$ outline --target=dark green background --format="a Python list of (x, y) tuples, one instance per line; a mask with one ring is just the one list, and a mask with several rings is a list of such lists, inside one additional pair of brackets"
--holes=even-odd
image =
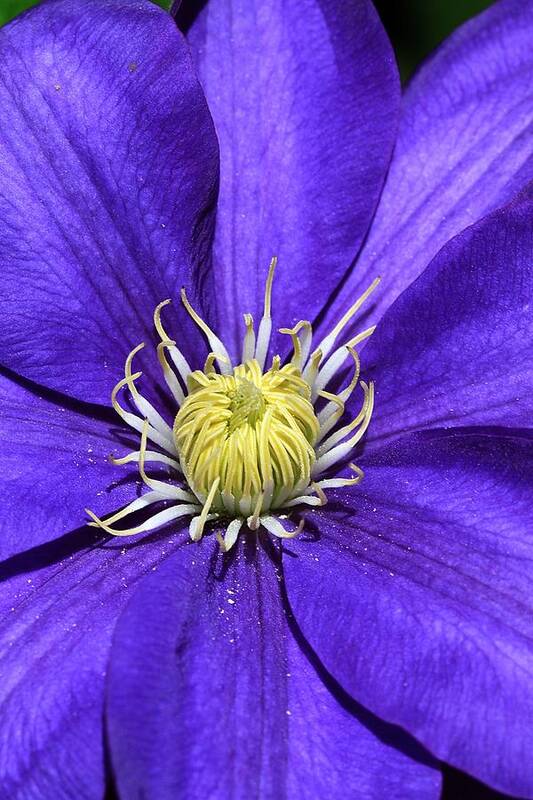
[[(423, 57), (429, 52), (459, 24), (491, 4), (490, 0), (374, 0), (389, 33), (397, 54), (403, 79), (407, 78)], [(0, 0), (0, 26), (25, 9), (36, 4), (36, 0)], [(169, 6), (169, 0), (154, 0), (164, 7)]]
[(373, 0), (381, 16), (395, 49), (403, 79), (407, 78), (424, 57), (430, 52), (460, 24), (483, 10), (492, 4), (492, 0)]
[[(37, 4), (38, 0), (0, 0), (0, 25), (5, 23), (26, 9)], [(154, 0), (156, 4), (167, 8), (170, 4), (170, 0)]]

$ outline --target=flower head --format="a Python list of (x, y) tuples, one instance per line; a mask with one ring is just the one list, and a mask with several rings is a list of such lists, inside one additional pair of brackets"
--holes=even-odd
[[(120, 797), (194, 798), (438, 797), (443, 761), (517, 797), (533, 797), (530, 744), (532, 597), (531, 291), (532, 286), (532, 2), (503, 0), (460, 30), (423, 66), (402, 99), (391, 48), (370, 0), (306, 0), (299, 2), (220, 0), (185, 5), (175, 20), (146, 0), (48, 0), (0, 31), (0, 337), (2, 426), (0, 773), (5, 797), (101, 797), (113, 782)], [(277, 273), (264, 274), (274, 252), (280, 258)], [(97, 526), (88, 526), (83, 507), (90, 506)]]

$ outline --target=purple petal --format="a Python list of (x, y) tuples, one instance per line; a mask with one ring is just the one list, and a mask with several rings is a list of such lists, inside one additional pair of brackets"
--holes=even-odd
[(400, 129), (393, 160), (372, 228), (359, 262), (341, 297), (346, 304), (379, 273), (385, 277), (377, 303), (381, 314), (421, 272), (447, 241), (486, 214), (507, 202), (533, 178), (533, 50), (530, 45), (533, 28), (533, 3), (521, 0), (506, 0), (493, 4), (488, 10), (463, 26), (446, 41), (418, 72), (405, 94)]
[(523, 797), (533, 797), (533, 756), (530, 727), (533, 711), (533, 586), (531, 529), (533, 522), (533, 438), (510, 431), (492, 432), (474, 429), (469, 431), (409, 434), (362, 463), (366, 474), (361, 487), (339, 493), (338, 503), (309, 518), (310, 531), (316, 524), (317, 539), (288, 544), (284, 565), (288, 596), (296, 619), (326, 667), (357, 700), (379, 716), (408, 730), (437, 756), (501, 790)]
[(44, 385), (89, 401), (108, 402), (110, 390), (121, 375), (126, 354), (150, 334), (155, 304), (178, 293), (182, 284), (198, 286), (205, 280), (202, 270), (208, 246), (218, 162), (216, 138), (204, 97), (193, 72), (187, 47), (169, 15), (146, 0), (59, 0), (39, 6), (0, 31), (0, 262), (0, 361), (15, 371)]
[(533, 330), (533, 309), (530, 302), (533, 292), (533, 190), (518, 200), (460, 234), (443, 249), (425, 272), (396, 302), (382, 321), (364, 354), (368, 375), (376, 381), (376, 413), (369, 430), (369, 439), (384, 439), (412, 429), (456, 425), (481, 424), (528, 427), (532, 418), (533, 363), (529, 352)]
[(0, 375), (0, 443), (3, 465), (0, 481), (0, 560), (45, 542), (83, 524), (87, 519), (84, 509), (88, 505), (98, 514), (110, 513), (133, 498), (135, 484), (121, 482), (126, 474), (109, 461), (109, 454), (122, 455), (128, 450), (116, 434), (125, 432), (115, 422), (92, 416), (97, 408), (80, 406), (79, 410), (63, 398), (51, 403), (37, 386), (30, 390)]
[[(221, 189), (215, 245), (215, 265), (219, 315), (238, 350), (243, 335), (242, 312), (261, 316), (265, 279), (270, 258), (275, 254), (280, 258), (274, 290), (274, 315), (280, 325), (315, 316), (350, 265), (366, 233), (382, 184), (396, 133), (399, 93), (397, 72), (390, 45), (371, 3), (367, 0), (267, 0), (210, 0), (195, 20), (188, 34), (215, 123), (221, 146)], [(185, 4), (177, 19), (185, 26), (190, 22), (190, 4)]]
[(123, 548), (123, 542), (100, 543), (88, 529), (76, 531), (56, 541), (14, 557), (0, 564), (0, 669), (2, 676), (0, 687), (0, 769), (3, 797), (37, 800), (44, 798), (101, 800), (104, 793), (103, 701), (105, 676), (112, 635), (118, 615), (130, 596), (138, 577), (154, 568), (171, 546), (163, 540)]
[(359, 722), (350, 698), (337, 699), (314, 668), (291, 633), (284, 613), (276, 567), (252, 539), (227, 561), (215, 563), (210, 543), (182, 548), (140, 586), (117, 626), (108, 681), (108, 726), (113, 765), (121, 796), (165, 798), (273, 798), (355, 797), (376, 800), (406, 792), (420, 798), (438, 798), (440, 775), (431, 766), (419, 762), (421, 752), (411, 748), (412, 758), (394, 747), (405, 745), (406, 736), (363, 715)]

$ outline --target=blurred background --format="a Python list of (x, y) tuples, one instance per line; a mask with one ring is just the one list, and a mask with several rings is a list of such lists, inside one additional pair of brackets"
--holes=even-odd
[[(493, 0), (374, 0), (396, 52), (403, 81), (407, 80), (421, 60), (427, 55), (460, 24), (489, 6)], [(446, 767), (443, 800), (498, 800), (504, 797), (462, 774)], [(0, 0), (0, 26), (34, 4), (39, 0)], [(168, 7), (170, 0), (153, 0), (163, 7)]]
[[(456, 27), (470, 17), (478, 13), (491, 4), (491, 0), (373, 0), (379, 12), (397, 53), (402, 79), (407, 80), (419, 62), (430, 52)], [(0, 0), (0, 26), (22, 11), (36, 4), (37, 0)], [(168, 7), (170, 0), (154, 0), (159, 6)]]
[(460, 24), (483, 10), (492, 4), (492, 0), (374, 0), (374, 4), (378, 10), (392, 42), (398, 59), (401, 74), (404, 81), (409, 77), (422, 59), (427, 55)]

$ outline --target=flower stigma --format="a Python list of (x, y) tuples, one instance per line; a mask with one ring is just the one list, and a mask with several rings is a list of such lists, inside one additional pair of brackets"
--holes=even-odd
[[(354, 485), (363, 479), (363, 471), (350, 461), (351, 477), (331, 474), (347, 463), (370, 423), (374, 402), (374, 383), (360, 380), (360, 360), (356, 347), (371, 336), (376, 326), (369, 327), (336, 348), (337, 339), (379, 283), (377, 277), (316, 348), (312, 349), (313, 331), (310, 322), (302, 319), (292, 328), (279, 328), (280, 333), (291, 337), (293, 354), (289, 362), (282, 365), (280, 355), (274, 355), (269, 368), (265, 368), (272, 333), (271, 306), (272, 287), (277, 258), (272, 258), (266, 283), (263, 314), (256, 333), (252, 316), (244, 314), (245, 331), (240, 364), (234, 366), (223, 343), (192, 307), (183, 288), (180, 297), (186, 310), (206, 338), (210, 349), (202, 369), (192, 370), (176, 343), (166, 332), (160, 315), (170, 299), (158, 304), (153, 316), (159, 342), (156, 353), (167, 385), (177, 409), (172, 427), (140, 392), (136, 384), (142, 373), (133, 371), (133, 360), (145, 343), (138, 345), (126, 359), (124, 377), (114, 387), (111, 398), (112, 406), (126, 424), (140, 435), (139, 449), (112, 461), (116, 464), (138, 463), (139, 476), (149, 490), (118, 512), (103, 520), (86, 508), (92, 524), (115, 536), (125, 536), (155, 530), (183, 516), (190, 517), (189, 532), (192, 541), (201, 540), (206, 525), (213, 527), (223, 552), (232, 548), (242, 528), (254, 531), (262, 527), (278, 538), (292, 538), (303, 529), (303, 519), (297, 524), (289, 518), (294, 508), (324, 506), (327, 501), (325, 490)], [(348, 384), (335, 393), (327, 390), (349, 357), (354, 367)], [(359, 412), (345, 424), (341, 424), (348, 401), (358, 386), (363, 391)], [(142, 523), (126, 529), (114, 527), (124, 518), (147, 509), (151, 514)], [(162, 465), (170, 471), (171, 482), (151, 478), (145, 469), (148, 463)], [(127, 409), (117, 398), (126, 390), (137, 414)]]

